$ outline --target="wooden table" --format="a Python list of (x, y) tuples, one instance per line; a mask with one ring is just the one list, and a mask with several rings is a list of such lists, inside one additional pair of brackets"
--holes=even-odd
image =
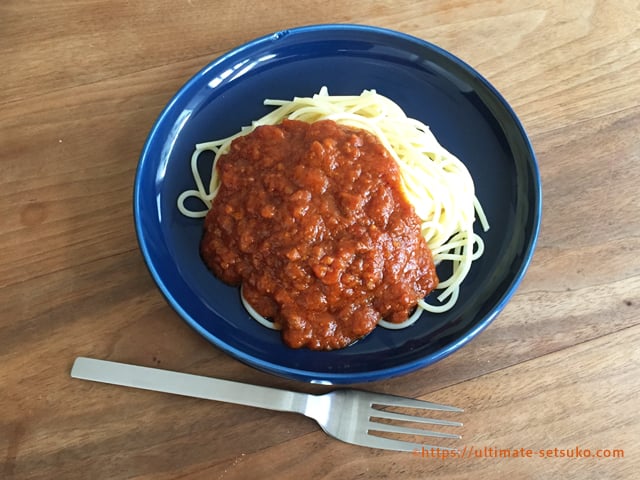
[[(640, 89), (640, 13), (637, 0), (594, 1), (326, 1), (286, 0), (255, 2), (53, 0), (46, 2), (7, 0), (0, 3), (0, 378), (0, 479), (75, 479), (416, 478), (578, 478), (637, 478), (640, 462)], [(166, 102), (186, 79), (223, 52), (258, 36), (293, 26), (333, 22), (363, 23), (400, 30), (438, 44), (473, 65), (501, 91), (523, 121), (538, 156), (544, 191), (544, 212), (538, 247), (530, 268), (516, 295), (495, 322), (469, 345), (435, 365), (400, 378), (364, 385), (369, 389), (464, 406), (463, 446), (471, 458), (443, 459), (363, 448), (334, 441), (305, 417), (74, 380), (68, 376), (74, 357), (84, 355), (305, 391), (317, 388), (264, 374), (235, 361), (200, 337), (168, 306), (150, 277), (137, 247), (132, 218), (132, 187), (138, 156), (149, 129)]]

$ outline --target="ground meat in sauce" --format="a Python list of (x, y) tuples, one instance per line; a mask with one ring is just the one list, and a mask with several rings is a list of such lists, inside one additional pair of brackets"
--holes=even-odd
[(224, 282), (234, 285), (242, 284), (245, 298), (260, 313), (281, 325), (283, 341), (291, 347), (330, 350), (345, 347), (369, 333), (381, 317), (394, 323), (405, 320), (418, 301), (436, 287), (438, 282), (430, 250), (420, 232), (420, 221), (401, 190), (398, 166), (375, 136), (360, 130), (339, 125), (331, 121), (322, 121), (311, 124), (285, 120), (281, 125), (257, 127), (252, 133), (234, 140), (229, 153), (220, 158), (217, 166), (221, 181), (221, 187), (206, 218), (200, 252), (207, 266)]

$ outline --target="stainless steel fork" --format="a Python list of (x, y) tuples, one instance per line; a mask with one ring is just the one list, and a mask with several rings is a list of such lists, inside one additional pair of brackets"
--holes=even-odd
[(375, 432), (458, 439), (460, 435), (404, 426), (375, 420), (384, 419), (395, 421), (412, 422), (450, 427), (463, 426), (460, 422), (430, 418), (385, 410), (384, 407), (403, 407), (415, 409), (454, 412), (463, 412), (459, 408), (392, 395), (373, 393), (351, 389), (341, 389), (322, 395), (308, 394), (152, 368), (81, 357), (75, 360), (70, 376), (75, 378), (232, 403), (274, 410), (300, 413), (315, 420), (328, 435), (345, 442), (367, 447), (410, 452), (426, 448), (438, 448), (442, 450), (457, 450), (450, 447), (440, 447), (379, 436)]

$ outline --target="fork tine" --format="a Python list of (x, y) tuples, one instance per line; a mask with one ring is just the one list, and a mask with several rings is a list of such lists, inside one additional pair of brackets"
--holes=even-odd
[(369, 421), (368, 426), (369, 431), (371, 430), (394, 433), (426, 436), (442, 438), (461, 439), (461, 435), (434, 431), (417, 428), (407, 427), (396, 425)]
[(371, 414), (372, 417), (413, 422), (427, 423), (442, 426), (452, 426), (459, 427), (464, 425), (460, 422), (446, 420), (423, 417), (376, 409), (374, 408)]
[(359, 444), (367, 447), (406, 452), (421, 452), (423, 449), (428, 450), (433, 448), (437, 448), (441, 451), (459, 451), (455, 448), (447, 447), (437, 447), (420, 443), (417, 443), (386, 438), (374, 435), (365, 435), (366, 439), (360, 439)]
[(440, 411), (459, 412), (463, 412), (464, 410), (456, 407), (445, 405), (409, 398), (394, 395), (382, 394), (372, 394), (370, 403), (385, 406), (404, 407), (426, 409)]

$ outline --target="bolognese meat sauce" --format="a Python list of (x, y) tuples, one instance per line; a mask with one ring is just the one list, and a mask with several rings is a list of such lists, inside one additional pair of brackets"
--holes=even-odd
[(206, 217), (200, 251), (207, 266), (224, 282), (235, 285), (242, 284), (244, 297), (260, 314), (274, 321), (281, 329), (284, 342), (291, 347), (330, 350), (344, 347), (368, 334), (381, 318), (393, 322), (405, 321), (418, 301), (438, 285), (431, 253), (420, 231), (420, 221), (402, 191), (399, 167), (375, 136), (363, 130), (342, 126), (327, 120), (311, 123), (286, 120), (279, 125), (258, 127), (253, 132), (234, 141), (229, 152), (219, 159), (217, 166), (221, 186)]

